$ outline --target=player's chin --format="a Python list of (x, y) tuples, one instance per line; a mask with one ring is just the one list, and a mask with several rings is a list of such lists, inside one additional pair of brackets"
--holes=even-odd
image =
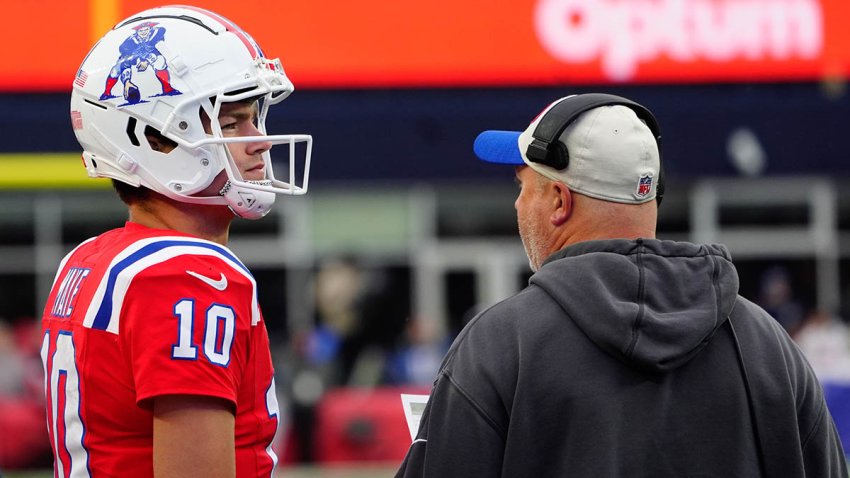
[(253, 169), (242, 173), (242, 176), (245, 181), (262, 181), (267, 179), (265, 172), (265, 168), (256, 168), (258, 169)]

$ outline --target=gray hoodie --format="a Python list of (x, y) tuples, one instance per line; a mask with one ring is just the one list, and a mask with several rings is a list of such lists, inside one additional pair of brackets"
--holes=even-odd
[(527, 289), (479, 314), (464, 328), (445, 357), (419, 430), (397, 476), (464, 477), (558, 477), (562, 476), (595, 477), (726, 477), (787, 476), (848, 477), (841, 446), (818, 384), (807, 363), (779, 325), (761, 309), (737, 295), (738, 277), (725, 247), (653, 240), (611, 240), (577, 243), (553, 255), (530, 280)]

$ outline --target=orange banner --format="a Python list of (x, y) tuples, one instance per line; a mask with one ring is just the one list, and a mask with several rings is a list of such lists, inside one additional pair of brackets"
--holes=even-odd
[[(280, 57), (297, 88), (480, 86), (634, 83), (801, 81), (846, 77), (850, 72), (850, 3), (846, 0), (433, 0), (425, 1), (373, 0), (283, 1), (261, 0), (212, 0), (193, 3), (224, 15), (250, 33), (270, 57)], [(1, 28), (0, 91), (67, 91), (87, 50), (109, 26), (131, 14), (161, 3), (143, 0), (43, 0), (36, 5), (23, 2), (5, 5), (6, 18), (17, 19)]]

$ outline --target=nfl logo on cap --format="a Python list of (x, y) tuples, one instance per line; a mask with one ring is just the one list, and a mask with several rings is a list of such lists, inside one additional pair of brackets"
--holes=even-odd
[(652, 186), (653, 178), (652, 174), (645, 174), (640, 177), (639, 180), (636, 193), (636, 196), (640, 198), (645, 197), (650, 194), (652, 190)]

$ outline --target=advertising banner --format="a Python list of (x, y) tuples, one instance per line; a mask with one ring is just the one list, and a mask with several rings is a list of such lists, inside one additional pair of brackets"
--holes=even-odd
[[(850, 3), (846, 0), (430, 0), (426, 2), (388, 0), (330, 1), (212, 0), (192, 3), (222, 14), (251, 34), (270, 57), (279, 57), (297, 88), (371, 88), (469, 86), (504, 86), (812, 81), (846, 77), (850, 70)], [(80, 62), (94, 41), (115, 23), (133, 13), (162, 3), (148, 0), (43, 0), (35, 7), (22, 1), (4, 6), (8, 18), (18, 18), (1, 29), (0, 91), (68, 91)]]

